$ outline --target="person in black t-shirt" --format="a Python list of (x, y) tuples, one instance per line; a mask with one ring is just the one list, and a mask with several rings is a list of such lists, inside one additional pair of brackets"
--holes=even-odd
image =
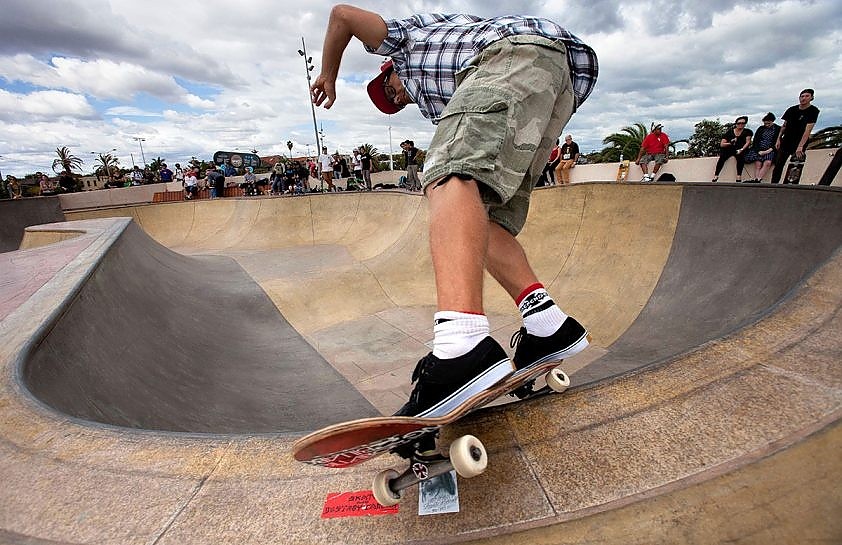
[(366, 190), (371, 191), (372, 189), (371, 175), (372, 161), (371, 157), (363, 147), (359, 147), (360, 160), (361, 164), (361, 170), (363, 178), (366, 188)]
[(799, 104), (788, 108), (781, 118), (783, 122), (776, 146), (777, 154), (771, 179), (771, 183), (779, 183), (786, 162), (792, 156), (801, 161), (806, 159), (806, 145), (819, 114), (820, 110), (811, 104), (814, 98), (814, 89), (803, 89), (799, 96)]
[(565, 136), (565, 142), (560, 148), (559, 162), (556, 168), (555, 172), (558, 183), (563, 185), (570, 184), (570, 175), (569, 170), (575, 167), (577, 161), (580, 153), (578, 144), (574, 142), (571, 135)]
[(735, 157), (736, 161), (736, 181), (741, 183), (743, 169), (745, 161), (745, 152), (750, 148), (753, 132), (746, 128), (748, 121), (748, 117), (744, 116), (740, 116), (735, 121), (735, 125), (724, 134), (720, 143), (720, 154), (715, 169), (715, 174), (712, 180), (714, 182), (718, 181), (719, 175), (726, 161), (731, 157)]

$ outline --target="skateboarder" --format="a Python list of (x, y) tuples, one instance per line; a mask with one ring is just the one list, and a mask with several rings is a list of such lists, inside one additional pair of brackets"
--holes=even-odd
[(429, 234), (437, 294), (433, 350), (419, 361), (411, 378), (415, 385), (409, 400), (396, 414), (413, 416), (467, 398), (489, 388), (513, 372), (513, 366), (502, 347), (490, 337), (482, 299), (483, 272), (486, 268), (514, 299), (523, 316), (523, 327), (515, 335), (514, 365), (521, 369), (551, 358), (560, 359), (578, 353), (588, 345), (585, 328), (558, 307), (536, 277), (519, 242), (515, 238), (525, 224), (531, 191), (553, 145), (574, 110), (582, 105), (595, 84), (599, 67), (593, 50), (554, 22), (531, 17), (509, 16), (483, 20), (469, 15), (423, 14), (400, 20), (384, 20), (381, 15), (348, 5), (337, 5), (331, 11), (324, 43), (321, 73), (311, 87), (312, 101), (329, 109), (336, 100), (336, 82), (343, 53), (353, 36), (360, 40), (370, 54), (391, 57), (368, 85), (368, 94), (378, 110), (391, 115), (413, 102), (437, 127), (425, 161), (424, 193), (429, 202)]

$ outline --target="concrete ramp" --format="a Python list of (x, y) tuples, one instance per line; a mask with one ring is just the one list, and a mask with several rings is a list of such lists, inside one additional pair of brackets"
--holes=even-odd
[[(121, 233), (23, 369), (23, 383), (40, 401), (69, 416), (103, 424), (152, 430), (223, 433), (308, 431), (319, 421), (323, 425), (377, 412), (308, 344), (291, 328), (257, 284), (230, 257), (184, 257), (154, 242), (134, 224), (127, 224)], [(325, 396), (335, 403), (324, 403)]]
[(24, 234), (24, 229), (29, 226), (65, 220), (58, 197), (36, 197), (38, 198), (8, 199), (0, 200), (0, 252), (6, 252), (18, 249)]
[[(397, 515), (328, 519), (320, 518), (327, 494), (368, 489), (374, 472), (398, 463), (388, 456), (348, 471), (315, 469), (292, 462), (288, 448), (301, 432), (261, 433), (214, 424), (189, 434), (90, 423), (34, 396), (34, 372), (63, 366), (62, 355), (96, 351), (102, 360), (120, 363), (120, 354), (98, 339), (76, 342), (71, 332), (96, 309), (115, 306), (114, 315), (141, 320), (145, 301), (153, 301), (178, 324), (191, 318), (180, 310), (194, 305), (173, 290), (186, 269), (244, 271), (294, 329), (352, 389), (380, 412), (386, 412), (406, 395), (409, 372), (431, 338), (432, 280), (427, 246), (425, 202), (417, 196), (395, 193), (310, 196), (292, 199), (244, 199), (125, 208), (73, 214), (73, 218), (128, 216), (156, 242), (118, 218), (39, 228), (38, 247), (4, 255), (3, 267), (51, 263), (22, 297), (8, 297), (0, 327), (4, 339), (0, 395), (0, 480), (0, 540), (12, 543), (557, 543), (781, 543), (842, 541), (842, 458), (842, 320), (842, 192), (836, 189), (695, 184), (582, 184), (537, 191), (522, 240), (539, 274), (564, 309), (584, 321), (594, 333), (595, 347), (566, 364), (578, 386), (564, 395), (490, 408), (447, 430), (445, 441), (468, 431), (482, 438), (492, 456), (488, 472), (471, 480), (459, 480), (460, 513), (419, 518), (416, 490), (409, 491)], [(245, 398), (260, 397), (261, 370), (221, 366), (224, 359), (241, 358), (245, 348), (228, 351), (232, 338), (214, 335), (199, 349), (214, 366), (189, 368), (207, 393), (203, 411), (184, 409), (195, 423), (212, 414), (220, 383), (231, 381)], [(488, 282), (487, 307), (495, 337), (505, 343), (519, 321), (511, 300)], [(133, 360), (135, 390), (154, 399), (162, 413), (181, 412), (155, 396), (177, 380)], [(263, 308), (244, 291), (234, 290), (215, 304), (250, 309)], [(178, 343), (150, 341), (161, 360), (180, 359)], [(87, 370), (81, 363), (50, 387), (60, 393)], [(135, 269), (150, 282), (117, 286)], [(143, 293), (163, 281), (168, 302)], [(236, 321), (253, 326), (261, 314), (243, 313)], [(85, 405), (85, 388), (66, 397)], [(316, 411), (331, 406), (315, 392)], [(216, 286), (213, 273), (196, 286)], [(108, 390), (97, 377), (86, 386)]]

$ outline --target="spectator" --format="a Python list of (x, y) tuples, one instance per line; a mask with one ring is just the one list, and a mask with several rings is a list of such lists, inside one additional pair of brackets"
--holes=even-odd
[(362, 180), (362, 168), (361, 163), (360, 154), (358, 149), (354, 149), (353, 154), (351, 159), (351, 163), (355, 180)]
[(199, 188), (196, 173), (193, 168), (188, 168), (186, 174), (182, 170), (183, 181), (183, 185), (185, 192), (185, 198), (189, 200), (195, 197), (198, 193)]
[(39, 195), (44, 196), (49, 196), (56, 195), (57, 191), (54, 182), (51, 180), (44, 174), (40, 172), (36, 172), (36, 176), (39, 182)]
[(143, 184), (144, 174), (137, 165), (134, 165), (133, 169), (131, 173), (131, 186), (138, 186)]
[(772, 174), (771, 183), (779, 183), (785, 165), (788, 159), (793, 156), (798, 160), (802, 161), (806, 159), (806, 146), (813, 128), (821, 111), (811, 103), (814, 98), (814, 89), (803, 89), (799, 96), (799, 104), (788, 108), (782, 117), (783, 121), (775, 147), (776, 151), (775, 165)]
[(560, 161), (560, 149), (559, 145), (560, 141), (561, 140), (557, 139), (551, 151), (547, 162), (542, 171), (541, 178), (542, 183), (539, 183), (538, 186), (549, 185), (556, 185), (556, 181), (554, 172)]
[(184, 188), (185, 184), (185, 173), (179, 163), (176, 163), (175, 166), (174, 177), (175, 181), (180, 183)]
[(371, 171), (372, 169), (372, 159), (364, 147), (360, 146), (359, 148), (361, 171), (363, 180), (364, 180), (367, 191), (372, 191)]
[(334, 165), (334, 158), (328, 154), (327, 147), (323, 147), (322, 152), (319, 156), (318, 159), (320, 170), (320, 174), (322, 181), (328, 185), (328, 191), (333, 191), (334, 189), (333, 177)]
[(351, 172), (346, 156), (339, 156), (340, 176), (342, 178), (351, 178)]
[(560, 151), (559, 163), (556, 168), (556, 174), (560, 180), (560, 185), (566, 185), (570, 184), (570, 175), (569, 170), (575, 167), (579, 157), (580, 153), (578, 144), (574, 142), (571, 135), (565, 136), (565, 143), (561, 146)]
[(245, 173), (243, 179), (242, 186), (244, 190), (244, 194), (247, 196), (254, 196), (258, 195), (258, 191), (256, 183), (256, 177), (253, 171), (252, 167), (245, 167)]
[(9, 192), (12, 199), (17, 199), (22, 198), (22, 191), (20, 183), (15, 176), (10, 175), (6, 177), (6, 181), (8, 185)]
[(721, 139), (720, 146), (720, 154), (715, 168), (715, 172), (712, 182), (717, 182), (722, 169), (725, 163), (730, 157), (734, 157), (736, 161), (736, 182), (742, 182), (742, 172), (744, 167), (746, 150), (750, 147), (753, 134), (751, 130), (746, 128), (749, 118), (745, 116), (741, 116), (736, 119), (733, 127), (728, 129)]
[(297, 174), (298, 176), (298, 182), (296, 185), (296, 193), (303, 193), (305, 189), (309, 190), (309, 183), (310, 169), (308, 165), (303, 162), (301, 162), (299, 166)]
[(166, 163), (162, 164), (162, 168), (159, 172), (159, 176), (161, 183), (168, 183), (173, 181), (173, 170), (169, 169)]
[(771, 167), (774, 162), (776, 153), (775, 146), (780, 128), (774, 121), (776, 119), (773, 113), (769, 112), (762, 118), (763, 124), (757, 128), (752, 141), (751, 147), (746, 154), (746, 161), (754, 162), (755, 166), (755, 178), (751, 181), (757, 183), (762, 182), (764, 177)]
[(206, 180), (211, 192), (211, 198), (214, 199), (224, 197), (225, 177), (222, 172), (221, 167), (217, 168), (209, 168), (206, 172)]
[(58, 183), (59, 187), (62, 192), (71, 193), (77, 191), (77, 185), (76, 181), (72, 175), (68, 171), (63, 171), (59, 177), (59, 181)]
[(418, 165), (416, 157), (417, 157), (418, 149), (414, 146), (414, 142), (410, 140), (406, 140), (400, 144), (402, 149), (407, 173), (407, 186), (408, 190), (413, 192), (421, 190), (421, 183), (418, 174)]
[[(655, 177), (662, 165), (668, 163), (668, 153), (669, 139), (667, 134), (662, 131), (663, 124), (655, 124), (651, 133), (646, 136), (643, 140), (635, 163), (639, 164), (643, 174), (642, 182), (653, 181)], [(654, 160), (653, 175), (648, 174), (648, 163)]]

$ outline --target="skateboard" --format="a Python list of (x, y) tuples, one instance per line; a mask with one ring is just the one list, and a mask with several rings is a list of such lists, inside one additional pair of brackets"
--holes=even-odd
[(799, 184), (805, 162), (804, 158), (800, 160), (794, 155), (790, 158), (789, 163), (784, 180), (784, 183), (791, 184)]
[(629, 174), (630, 166), (630, 160), (621, 160), (618, 169), (616, 179), (617, 182), (622, 183), (626, 182)]
[[(438, 435), (441, 428), (458, 420), (469, 413), (507, 394), (526, 399), (551, 392), (562, 392), (570, 386), (570, 379), (559, 367), (561, 360), (540, 363), (513, 373), (490, 389), (467, 401), (446, 415), (435, 417), (417, 417), (387, 416), (362, 419), (331, 425), (297, 440), (293, 445), (293, 456), (297, 461), (330, 468), (348, 468), (362, 463), (388, 452), (394, 453), (409, 461), (409, 467), (401, 473), (394, 469), (383, 470), (375, 476), (372, 487), (375, 498), (383, 506), (399, 504), (405, 490), (428, 479), (455, 470), (461, 477), (470, 478), (485, 472), (488, 461), (487, 452), (479, 439), (471, 435), (462, 436), (451, 443), (446, 454), (442, 452), (438, 444)], [(544, 375), (547, 386), (536, 390), (532, 389), (535, 381)]]

